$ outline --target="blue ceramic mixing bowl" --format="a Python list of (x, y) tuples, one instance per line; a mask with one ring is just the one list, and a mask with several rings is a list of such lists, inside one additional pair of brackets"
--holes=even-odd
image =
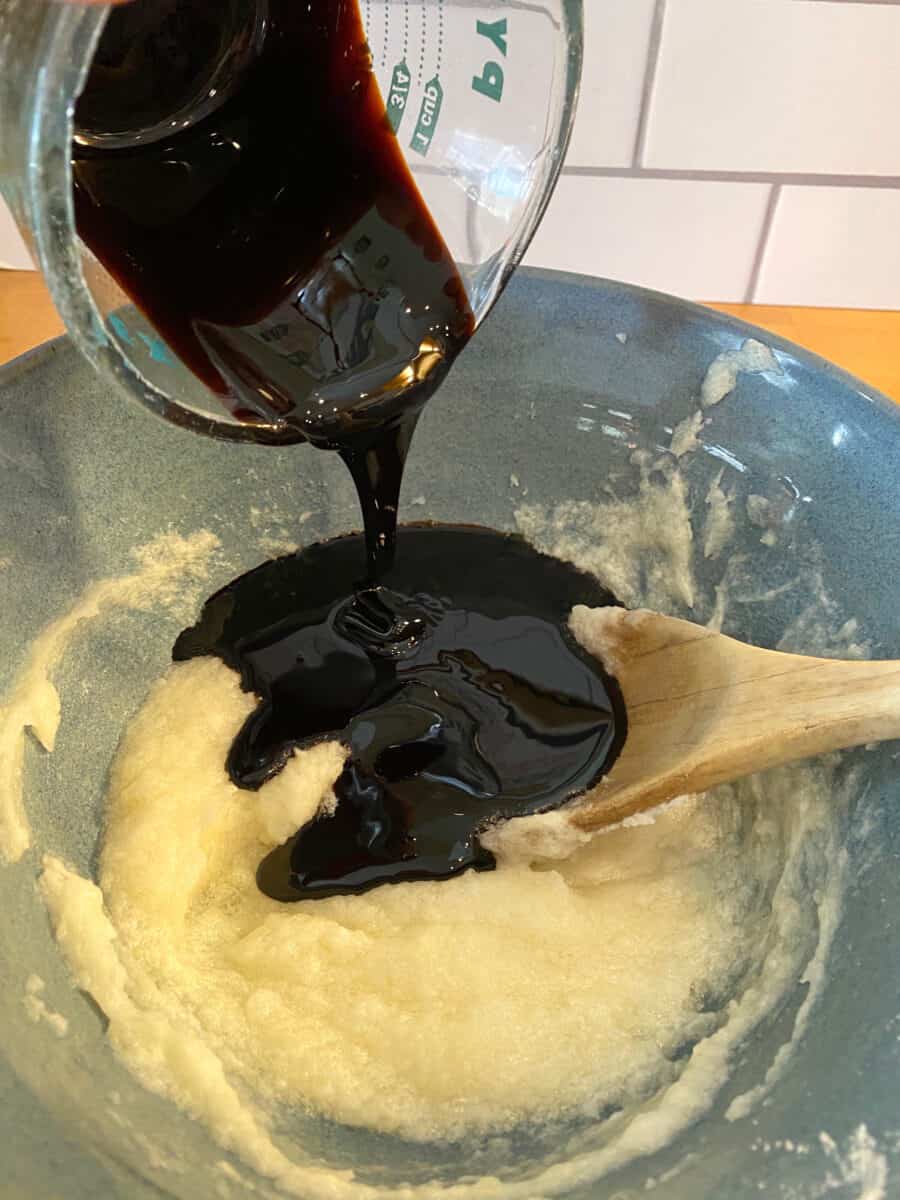
[[(521, 512), (630, 494), (647, 463), (670, 460), (670, 431), (696, 410), (710, 362), (756, 336), (774, 352), (775, 368), (738, 375), (733, 392), (709, 411), (697, 445), (677, 463), (698, 523), (713, 481), (729, 492), (740, 519), (728, 554), (705, 556), (700, 538), (693, 549), (694, 619), (709, 620), (723, 575), (737, 559), (758, 590), (726, 611), (725, 630), (770, 645), (793, 623), (795, 649), (817, 649), (796, 619), (803, 599), (789, 584), (798, 561), (831, 597), (826, 615), (834, 629), (854, 619), (857, 638), (876, 656), (900, 658), (900, 408), (815, 356), (714, 312), (620, 284), (522, 270), (425, 413), (408, 469), (404, 516), (517, 527)], [(215, 1165), (228, 1157), (202, 1127), (136, 1085), (104, 1042), (104, 1016), (86, 996), (71, 990), (35, 886), (41, 851), (48, 848), (88, 874), (94, 869), (106, 773), (121, 729), (166, 661), (180, 621), (175, 613), (149, 612), (86, 628), (55, 676), (65, 708), (57, 749), (50, 757), (34, 743), (25, 747), (26, 801), (34, 831), (33, 847), (16, 865), (0, 866), (0, 1195), (19, 1200), (239, 1196), (248, 1188)], [(10, 685), (34, 637), (98, 579), (123, 573), (132, 549), (164, 530), (212, 529), (223, 544), (204, 591), (208, 593), (289, 541), (309, 542), (358, 526), (355, 499), (338, 459), (306, 448), (274, 449), (214, 443), (172, 428), (107, 391), (64, 340), (0, 369), (0, 693)], [(856, 753), (863, 784), (847, 818), (848, 889), (826, 967), (827, 981), (799, 1034), (792, 1022), (812, 982), (799, 978), (781, 1007), (736, 1053), (731, 1076), (707, 1112), (661, 1151), (624, 1157), (612, 1173), (583, 1181), (572, 1194), (622, 1200), (652, 1192), (669, 1200), (900, 1196), (900, 793), (896, 744)], [(303, 1133), (309, 1154), (387, 1188), (434, 1178), (450, 1185), (471, 1169), (460, 1150), (416, 1147), (310, 1120)], [(760, 1083), (792, 1036), (793, 1054), (764, 1101), (739, 1120), (725, 1119), (730, 1100)], [(527, 1142), (513, 1138), (484, 1152), (491, 1171), (522, 1180), (532, 1169)], [(31, 973), (46, 981), (42, 997), (68, 1019), (67, 1036), (29, 1018), (23, 1000)], [(259, 1179), (260, 1195), (277, 1194)]]

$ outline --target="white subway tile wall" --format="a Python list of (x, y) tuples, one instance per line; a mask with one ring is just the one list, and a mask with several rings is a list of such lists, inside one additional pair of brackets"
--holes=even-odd
[(652, 288), (697, 297), (722, 297), (742, 295), (753, 268), (766, 214), (769, 189), (765, 184), (660, 179), (563, 177), (527, 256), (527, 263), (589, 274), (603, 274)]
[(31, 261), (28, 252), (9, 211), (0, 198), (0, 268), (17, 269), (27, 269), (31, 267)]
[(656, 0), (586, 0), (584, 5), (585, 53), (578, 116), (567, 159), (568, 166), (590, 166), (630, 167), (633, 162), (644, 93), (644, 82)]
[(525, 262), (629, 280), (697, 299), (872, 308), (900, 308), (900, 0), (585, 0), (586, 48), (583, 93), (564, 176)]
[(870, 175), (900, 174), (900, 139), (890, 115), (900, 112), (900, 7), (894, 5), (788, 0), (670, 0), (665, 9), (643, 166), (713, 171)]
[[(562, 181), (526, 259), (529, 263), (619, 278), (700, 299), (900, 309), (900, 0), (585, 0), (586, 50), (582, 100)], [(0, 205), (0, 265), (24, 266), (26, 253)]]
[(815, 296), (817, 304), (849, 307), (900, 308), (900, 188), (822, 187), (811, 189), (793, 186), (783, 188), (777, 199), (771, 229), (760, 268), (756, 297), (762, 303), (805, 303), (808, 296)]

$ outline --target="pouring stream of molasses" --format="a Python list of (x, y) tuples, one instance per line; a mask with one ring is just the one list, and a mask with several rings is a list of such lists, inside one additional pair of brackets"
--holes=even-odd
[(111, 14), (76, 114), (73, 172), (76, 219), (81, 236), (178, 357), (241, 422), (339, 452), (356, 485), (365, 529), (365, 581), (359, 540), (339, 540), (253, 571), (210, 599), (197, 626), (180, 636), (173, 655), (219, 654), (261, 701), (233, 744), (226, 767), (237, 786), (256, 790), (316, 739), (339, 738), (349, 751), (334, 813), (313, 820), (263, 861), (259, 885), (278, 900), (325, 896), (404, 879), (436, 879), (494, 864), (478, 837), (496, 818), (551, 809), (594, 781), (622, 740), (625, 725), (603, 671), (571, 638), (565, 624), (573, 603), (607, 604), (611, 599), (593, 579), (491, 531), (423, 529), (405, 534), (402, 568), (395, 564), (398, 509), (404, 466), (419, 415), (475, 329), (460, 272), (425, 204), (385, 114), (356, 0), (266, 0), (263, 23), (258, 0), (137, 0)]

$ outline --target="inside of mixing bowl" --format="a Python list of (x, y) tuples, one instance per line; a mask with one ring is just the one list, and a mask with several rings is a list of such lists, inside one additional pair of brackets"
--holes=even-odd
[[(0, 928), (0, 1096), (22, 1149), (17, 1159), (23, 1195), (43, 1195), (64, 1170), (66, 1200), (103, 1194), (237, 1197), (251, 1182), (260, 1195), (279, 1195), (278, 1187), (169, 1102), (140, 1088), (105, 1040), (106, 1016), (86, 993), (73, 991), (34, 881), (48, 852), (88, 878), (95, 877), (108, 771), (123, 729), (168, 661), (173, 640), (211, 591), (266, 558), (358, 526), (355, 498), (339, 462), (314, 450), (232, 446), (189, 437), (103, 391), (69, 349), (61, 346), (2, 382), (7, 469), (0, 481), (3, 620), (3, 690), (10, 686), (34, 637), (77, 604), (95, 582), (136, 571), (133, 551), (165, 535), (187, 538), (207, 529), (219, 541), (196, 579), (138, 607), (114, 603), (73, 629), (52, 676), (62, 700), (62, 722), (52, 755), (30, 736), (24, 750), (26, 805), (33, 843), (19, 863), (0, 869), (4, 919)], [(887, 470), (900, 432), (895, 416), (857, 394), (845, 379), (776, 346), (777, 370), (740, 374), (690, 452), (676, 459), (669, 451), (673, 429), (697, 408), (700, 385), (710, 361), (741, 349), (747, 333), (725, 321), (623, 288), (593, 291), (559, 279), (525, 277), (466, 354), (425, 416), (411, 457), (404, 501), (406, 518), (477, 523), (522, 530), (544, 548), (577, 555), (599, 544), (609, 559), (622, 529), (602, 529), (597, 517), (655, 487), (669, 504), (677, 476), (695, 540), (684, 550), (694, 589), (660, 592), (656, 569), (671, 549), (659, 520), (633, 535), (621, 598), (665, 607), (755, 643), (817, 653), (900, 657), (900, 629), (889, 582), (900, 565), (896, 500)], [(897, 961), (898, 830), (895, 747), (844, 755), (833, 775), (835, 819), (831, 832), (813, 827), (792, 865), (797, 908), (806, 906), (805, 947), (792, 986), (733, 1038), (720, 1064), (709, 1061), (708, 1103), (666, 1109), (656, 1091), (643, 1104), (461, 1144), (417, 1144), (293, 1112), (278, 1114), (271, 1141), (294, 1161), (330, 1172), (354, 1171), (357, 1186), (379, 1190), (459, 1185), (461, 1196), (479, 1177), (495, 1177), (495, 1195), (559, 1194), (633, 1196), (652, 1183), (666, 1197), (758, 1194), (759, 1181), (777, 1179), (777, 1196), (836, 1171), (820, 1135), (832, 1140), (840, 1163), (863, 1127), (876, 1160), (888, 1154), (891, 1114), (895, 1114)], [(774, 943), (717, 1003), (723, 1014), (778, 967)], [(708, 539), (715, 488), (728, 492), (735, 531), (714, 554)], [(753, 900), (764, 941), (777, 880)], [(699, 1054), (691, 1041), (671, 1050), (673, 1079)], [(750, 849), (758, 836), (750, 803), (741, 835)], [(554, 336), (535, 340), (535, 317)], [(831, 888), (837, 907), (818, 903)]]

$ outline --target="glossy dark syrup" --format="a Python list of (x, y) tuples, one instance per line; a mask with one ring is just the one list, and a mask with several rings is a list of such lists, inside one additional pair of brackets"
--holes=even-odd
[[(355, 0), (135, 0), (110, 15), (77, 111), (72, 171), (78, 233), (183, 361), (243, 423), (258, 426), (260, 441), (305, 441), (340, 451), (356, 481), (364, 516), (371, 574), (390, 566), (402, 468), (419, 413), (474, 330), (474, 321), (459, 272), (423, 200), (385, 114)], [(193, 111), (207, 114), (184, 128)]]
[(173, 656), (220, 655), (261, 700), (232, 747), (226, 767), (239, 787), (257, 789), (282, 768), (292, 749), (337, 736), (349, 749), (334, 814), (311, 822), (260, 864), (259, 886), (280, 901), (343, 894), (398, 880), (438, 879), (495, 864), (478, 837), (493, 820), (551, 809), (591, 784), (609, 765), (624, 737), (624, 715), (598, 665), (572, 642), (565, 625), (573, 603), (604, 604), (611, 600), (595, 580), (504, 535), (477, 529), (426, 527), (404, 530), (402, 558), (394, 564), (397, 510), (405, 460), (421, 409), (471, 334), (474, 322), (460, 275), (418, 191), (391, 130), (371, 67), (356, 0), (137, 0), (112, 12), (77, 111), (73, 167), (75, 212), (80, 235), (183, 361), (261, 441), (304, 442), (338, 450), (355, 480), (365, 524), (365, 583), (362, 538), (345, 537), (261, 567), (211, 597), (197, 626), (180, 636)]
[(624, 721), (615, 686), (567, 633), (566, 623), (572, 604), (605, 605), (613, 600), (593, 577), (533, 549), (521, 538), (475, 527), (414, 526), (401, 528), (399, 559), (387, 588), (354, 591), (362, 549), (359, 536), (340, 538), (262, 566), (237, 580), (208, 600), (197, 625), (180, 636), (173, 653), (176, 660), (214, 653), (240, 672), (244, 687), (261, 700), (233, 743), (226, 767), (237, 786), (257, 789), (279, 771), (294, 748), (337, 737), (347, 746), (347, 762), (334, 790), (339, 801), (332, 816), (320, 816), (262, 861), (257, 878), (262, 891), (282, 901), (363, 891), (383, 882), (447, 878), (469, 868), (491, 869), (495, 858), (480, 843), (479, 834), (496, 820), (550, 810), (592, 785), (614, 757), (624, 737)]
[[(305, 440), (332, 447), (380, 430), (387, 419), (424, 402), (472, 331), (473, 321), (460, 275), (418, 190), (385, 114), (356, 0), (136, 0), (112, 12), (76, 113), (76, 130), (86, 131), (73, 150), (74, 201), (79, 234), (190, 369), (244, 422), (281, 422), (284, 440)], [(101, 136), (104, 129), (117, 131), (111, 149)], [(184, 128), (185, 112), (207, 114)], [(128, 129), (140, 143), (122, 146)]]

